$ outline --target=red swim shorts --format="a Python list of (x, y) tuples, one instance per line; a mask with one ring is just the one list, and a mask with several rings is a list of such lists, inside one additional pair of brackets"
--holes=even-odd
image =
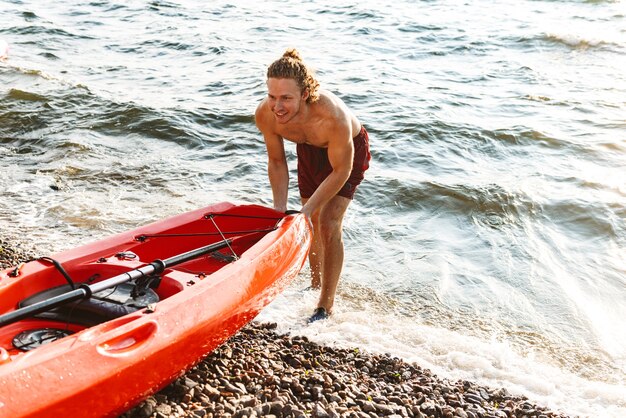
[[(308, 199), (331, 172), (332, 168), (329, 162), (326, 148), (320, 148), (305, 144), (297, 144), (298, 170), (298, 183), (301, 197)], [(352, 200), (357, 187), (364, 178), (364, 173), (369, 167), (369, 162), (371, 158), (369, 147), (369, 139), (368, 134), (363, 126), (357, 136), (353, 138), (354, 150), (353, 168), (347, 181), (337, 194)]]

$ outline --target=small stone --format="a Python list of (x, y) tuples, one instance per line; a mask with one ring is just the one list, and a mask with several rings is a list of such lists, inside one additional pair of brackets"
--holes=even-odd
[(303, 393), (305, 392), (305, 388), (297, 381), (294, 380), (291, 385), (291, 388), (294, 393), (298, 395)]
[(197, 386), (198, 384), (197, 382), (189, 378), (185, 378), (184, 381), (183, 385), (190, 389), (191, 389)]
[(363, 412), (374, 412), (376, 411), (376, 407), (375, 407), (373, 402), (369, 401), (367, 401), (363, 403), (362, 408)]
[(437, 410), (435, 406), (434, 402), (429, 400), (420, 405), (420, 408), (423, 413), (428, 416), (437, 414)]
[(468, 418), (468, 414), (460, 407), (457, 407), (455, 410), (455, 415), (460, 418)]
[(328, 395), (328, 401), (330, 402), (334, 402), (338, 404), (342, 402), (343, 400), (341, 397), (336, 394), (332, 393)]
[(411, 413), (412, 413), (414, 418), (424, 418), (424, 414), (421, 411), (419, 407), (420, 406), (414, 405), (411, 408)]
[(253, 413), (253, 409), (249, 407), (238, 411), (233, 415), (233, 418), (240, 418), (247, 417), (247, 418), (251, 417)]
[(326, 409), (321, 406), (318, 402), (314, 407), (312, 411), (312, 417), (315, 418), (330, 418), (330, 416), (326, 410)]
[(220, 391), (214, 387), (208, 384), (205, 384), (203, 389), (202, 390), (203, 393), (208, 396), (212, 399), (220, 395)]
[(246, 393), (245, 390), (245, 386), (243, 389), (237, 385), (236, 385), (229, 383), (225, 385), (224, 386), (224, 391), (232, 393), (242, 395)]
[(306, 418), (306, 416), (304, 412), (299, 410), (300, 409), (292, 409), (292, 414), (294, 418)]
[(239, 403), (245, 408), (252, 408), (258, 405), (261, 402), (256, 397), (249, 395), (247, 395), (239, 399)]
[(136, 413), (138, 418), (146, 418), (150, 417), (153, 413), (154, 411), (154, 407), (151, 403), (145, 402), (138, 407), (137, 406)]
[(479, 388), (478, 391), (481, 398), (487, 401), (491, 398), (488, 392), (483, 388)]
[(471, 403), (474, 404), (481, 405), (483, 401), (483, 399), (477, 395), (471, 394), (465, 394), (464, 397), (466, 401)]
[(277, 401), (275, 401), (270, 403), (270, 414), (276, 415), (277, 416), (281, 416), (284, 406), (283, 402)]
[(377, 412), (381, 413), (385, 415), (390, 415), (394, 413), (396, 409), (388, 405), (379, 403), (375, 403), (374, 405)]
[(291, 387), (293, 382), (293, 381), (290, 377), (286, 376), (281, 379), (280, 380), (280, 387), (286, 389)]
[(172, 408), (169, 404), (160, 404), (155, 407), (155, 411), (165, 416), (169, 416), (171, 414)]
[(311, 395), (312, 399), (317, 400), (321, 399), (323, 396), (323, 388), (319, 386), (314, 386), (311, 390)]

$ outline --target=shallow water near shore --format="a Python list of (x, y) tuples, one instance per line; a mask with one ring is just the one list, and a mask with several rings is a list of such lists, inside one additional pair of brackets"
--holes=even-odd
[[(168, 216), (220, 201), (271, 205), (263, 142), (254, 125), (253, 111), (265, 93), (265, 68), (287, 48), (294, 45), (316, 70), (322, 85), (341, 96), (370, 131), (373, 162), (345, 218), (346, 261), (334, 314), (329, 320), (306, 326), (318, 294), (306, 290), (308, 270), (258, 318), (278, 323), (278, 329), (329, 344), (357, 346), (370, 351), (391, 353), (449, 378), (469, 379), (508, 389), (575, 416), (626, 416), (626, 72), (626, 3), (618, 1), (498, 1), (487, 4), (476, 2), (395, 2), (393, 7), (377, 2), (274, 2), (252, 5), (242, 2), (156, 1), (127, 4), (111, 2), (65, 2), (42, 7), (39, 2), (0, 0), (0, 38), (9, 44), (8, 60), (0, 61), (0, 237), (19, 241), (46, 255)], [(299, 208), (295, 180), (290, 188), (291, 208)], [(295, 147), (287, 145), (293, 179)]]

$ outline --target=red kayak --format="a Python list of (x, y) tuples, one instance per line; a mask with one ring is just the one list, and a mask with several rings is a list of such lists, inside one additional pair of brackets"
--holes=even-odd
[(260, 206), (222, 203), (164, 220), (87, 245), (0, 271), (0, 417), (92, 417), (117, 416), (177, 378), (256, 316), (300, 271), (308, 253), (311, 237), (310, 225), (303, 214), (286, 215)]

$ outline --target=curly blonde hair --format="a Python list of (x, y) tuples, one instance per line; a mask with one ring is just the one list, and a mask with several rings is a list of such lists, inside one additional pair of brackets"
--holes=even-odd
[(286, 50), (282, 57), (275, 61), (268, 67), (267, 74), (267, 78), (283, 78), (294, 79), (302, 91), (308, 91), (307, 103), (315, 103), (319, 98), (319, 83), (315, 78), (313, 72), (304, 63), (298, 51), (294, 47)]

